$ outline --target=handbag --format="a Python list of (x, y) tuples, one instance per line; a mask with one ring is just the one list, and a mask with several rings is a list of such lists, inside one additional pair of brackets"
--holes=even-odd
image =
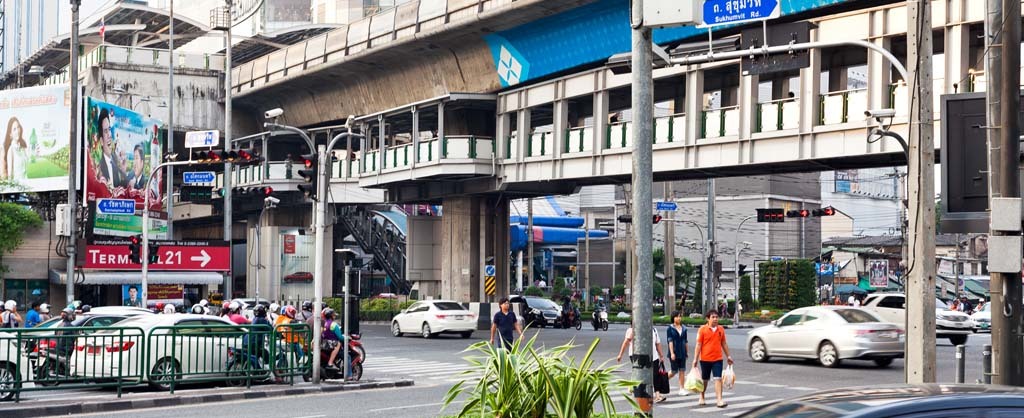
[(655, 391), (664, 394), (670, 394), (670, 385), (668, 375), (666, 371), (663, 363), (659, 361), (657, 370), (655, 371), (654, 380), (654, 385)]

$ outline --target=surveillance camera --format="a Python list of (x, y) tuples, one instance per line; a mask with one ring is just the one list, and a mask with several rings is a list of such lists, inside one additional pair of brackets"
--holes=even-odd
[(276, 109), (272, 109), (265, 112), (265, 117), (266, 119), (270, 119), (275, 118), (281, 116), (284, 112), (284, 110), (280, 108), (274, 108)]
[(895, 116), (895, 109), (871, 109), (864, 112), (865, 116), (869, 117), (873, 117), (877, 119), (886, 118), (891, 118)]
[(280, 203), (280, 199), (270, 196), (264, 199), (266, 205), (271, 206), (275, 206)]

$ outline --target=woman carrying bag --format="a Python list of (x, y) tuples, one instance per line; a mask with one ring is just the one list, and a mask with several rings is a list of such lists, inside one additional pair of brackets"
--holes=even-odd
[(719, 314), (713, 310), (704, 315), (708, 322), (699, 329), (694, 354), (694, 358), (691, 368), (700, 365), (701, 375), (704, 385), (704, 389), (700, 394), (698, 405), (701, 406), (705, 405), (705, 394), (708, 381), (714, 379), (717, 404), (717, 408), (724, 408), (728, 405), (723, 400), (723, 384), (722, 380), (723, 364), (723, 354), (730, 367), (733, 363), (727, 343), (724, 328), (718, 324)]

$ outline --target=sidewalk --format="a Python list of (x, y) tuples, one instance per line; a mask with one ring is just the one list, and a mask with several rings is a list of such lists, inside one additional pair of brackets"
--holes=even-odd
[[(53, 391), (25, 392), (21, 402), (0, 402), (0, 417), (11, 418), (49, 416), (122, 411), (138, 409), (202, 404), (242, 400), (316, 394), (358, 390), (413, 386), (413, 380), (368, 380), (352, 383), (344, 383), (339, 380), (325, 380), (323, 385), (314, 385), (310, 383), (298, 383), (292, 386), (282, 385), (257, 385), (247, 388), (208, 387), (197, 389), (178, 389), (175, 393), (142, 391), (138, 392), (123, 392), (122, 397), (118, 398), (114, 390), (76, 391), (68, 391), (70, 396), (65, 400), (52, 397), (33, 399), (34, 395), (55, 393)], [(77, 399), (73, 396), (87, 394), (86, 399)]]

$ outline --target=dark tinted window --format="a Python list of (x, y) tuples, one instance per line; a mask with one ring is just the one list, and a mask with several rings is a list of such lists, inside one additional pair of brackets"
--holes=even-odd
[(779, 326), (787, 326), (794, 325), (800, 322), (802, 314), (789, 314), (780, 320)]
[(905, 298), (902, 296), (886, 296), (879, 302), (878, 307), (898, 309), (904, 309), (905, 302)]
[(451, 302), (439, 302), (433, 304), (437, 309), (445, 311), (458, 310), (465, 310), (462, 306), (457, 303)]
[(862, 310), (852, 309), (840, 309), (833, 311), (838, 315), (843, 318), (846, 322), (851, 323), (881, 322), (882, 321), (870, 313)]

